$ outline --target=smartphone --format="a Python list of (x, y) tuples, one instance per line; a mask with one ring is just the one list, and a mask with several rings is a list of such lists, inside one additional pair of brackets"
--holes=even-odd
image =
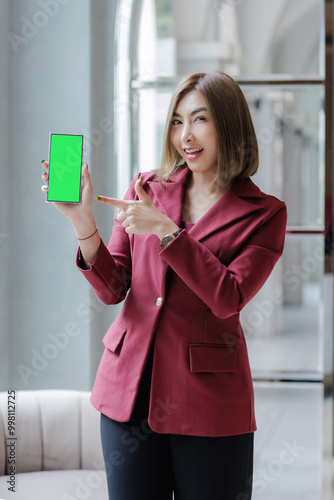
[(83, 152), (84, 135), (60, 134), (50, 133), (49, 154), (49, 177), (47, 197), (47, 202), (81, 203), (81, 176)]

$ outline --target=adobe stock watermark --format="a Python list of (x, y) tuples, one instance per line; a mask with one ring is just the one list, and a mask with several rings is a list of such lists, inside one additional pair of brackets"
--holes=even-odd
[(81, 149), (76, 149), (70, 146), (66, 146), (65, 150), (66, 154), (65, 161), (61, 162), (53, 159), (54, 174), (58, 181), (60, 182), (64, 181), (64, 177), (69, 175), (75, 173), (77, 166), (81, 164)]
[(61, 6), (68, 4), (72, 0), (39, 0), (38, 4), (42, 10), (37, 10), (33, 15), (31, 19), (24, 17), (21, 18), (22, 21), (21, 34), (10, 32), (6, 35), (15, 53), (18, 55), (21, 45), (27, 45), (31, 39), (35, 38), (39, 31), (47, 26), (50, 19), (55, 17), (59, 12)]
[[(248, 480), (249, 484), (253, 483), (253, 492), (260, 496), (267, 490), (268, 486), (272, 484), (284, 473), (286, 469), (298, 459), (302, 453), (306, 452), (307, 447), (298, 445), (296, 439), (293, 439), (292, 445), (286, 441), (282, 442), (283, 447), (280, 451), (277, 459), (271, 460), (265, 468), (258, 468)], [(248, 493), (240, 493), (235, 500), (250, 500), (250, 497)]]
[[(301, 288), (302, 284), (308, 280), (314, 272), (318, 271), (320, 266), (324, 266), (324, 246), (320, 243), (314, 247), (312, 252), (303, 258), (300, 264), (293, 263), (290, 267), (283, 272), (282, 281), (282, 285), (288, 287), (291, 291), (295, 291)], [(261, 301), (256, 298), (252, 299), (253, 309), (247, 315), (242, 316), (242, 322), (243, 326), (247, 332), (247, 338), (251, 337), (256, 331), (263, 324), (264, 320), (272, 316), (277, 306), (281, 306), (284, 296), (284, 291), (280, 288), (273, 288), (267, 297)]]
[(55, 334), (48, 333), (49, 342), (42, 347), (39, 351), (35, 348), (31, 349), (32, 357), (30, 361), (30, 366), (22, 364), (17, 365), (17, 369), (23, 383), (27, 386), (31, 377), (35, 377), (44, 370), (48, 366), (50, 361), (55, 359), (60, 351), (64, 350), (69, 344), (71, 338), (78, 336), (82, 330), (75, 321), (68, 321), (62, 331)]
[[(250, 339), (255, 336), (258, 328), (262, 326), (265, 320), (270, 318), (274, 313), (277, 307), (282, 305), (284, 297), (284, 290), (280, 287), (275, 287), (268, 292), (267, 297), (260, 300), (254, 297), (251, 302), (253, 308), (246, 313), (241, 311), (241, 322), (245, 335), (245, 339)], [(320, 243), (313, 248), (313, 252), (303, 258), (300, 264), (293, 263), (290, 267), (283, 272), (282, 281), (282, 285), (288, 287), (288, 290), (295, 291), (301, 288), (303, 283), (307, 281), (313, 273), (318, 271), (320, 266), (324, 266), (324, 246)], [(243, 339), (234, 333), (228, 332), (223, 332), (222, 337), (232, 353), (234, 352), (235, 344), (241, 343)]]
[[(89, 131), (85, 130), (83, 131), (85, 138), (85, 154), (89, 155), (93, 147), (97, 148), (101, 145), (105, 136), (114, 133), (116, 125), (116, 120), (131, 112), (135, 103), (137, 106), (143, 103), (147, 98), (147, 93), (138, 91), (139, 92), (132, 93), (132, 102), (129, 98), (127, 93), (116, 98), (111, 106), (110, 105), (111, 116), (105, 116), (100, 119), (96, 127), (93, 128)], [(157, 75), (156, 71), (150, 67), (145, 67), (145, 73), (150, 78), (156, 79)]]
[[(28, 364), (18, 364), (17, 369), (21, 379), (26, 387), (29, 385), (31, 379), (36, 377), (48, 367), (50, 362), (54, 361), (60, 353), (64, 351), (69, 346), (72, 339), (83, 333), (83, 329), (79, 325), (78, 321), (71, 320), (66, 323), (61, 331), (54, 333), (50, 332), (47, 334), (48, 342), (38, 349), (32, 348), (30, 351), (32, 355)], [(96, 314), (103, 310), (103, 306), (95, 296), (94, 298), (88, 298), (78, 303), (75, 309), (76, 314), (78, 318), (82, 318), (86, 324), (91, 323), (95, 318)]]
[[(307, 447), (298, 445), (296, 439), (293, 439), (292, 445), (288, 441), (283, 441), (283, 447), (280, 452), (278, 458), (269, 462), (267, 468), (260, 468), (254, 473), (253, 480), (253, 484), (254, 492), (259, 495), (263, 494), (266, 491), (267, 487), (273, 483), (283, 474), (287, 467), (294, 463), (300, 456), (303, 453), (307, 450)], [(238, 500), (246, 500), (246, 498), (239, 497)]]
[[(115, 469), (125, 464), (131, 454), (136, 452), (139, 448), (149, 437), (154, 432), (148, 424), (148, 419), (145, 419), (133, 425), (120, 436), (120, 449), (115, 449), (110, 453), (106, 462), (92, 462), (92, 467), (94, 471), (90, 472), (84, 480), (77, 477), (75, 481), (76, 485), (74, 495), (68, 494), (63, 494), (60, 500), (88, 500), (94, 497), (94, 492), (97, 488), (101, 487), (105, 480), (105, 475), (111, 477)], [(164, 422), (181, 406), (171, 402), (169, 396), (163, 401), (156, 397), (154, 408), (152, 414), (151, 421), (159, 423)]]

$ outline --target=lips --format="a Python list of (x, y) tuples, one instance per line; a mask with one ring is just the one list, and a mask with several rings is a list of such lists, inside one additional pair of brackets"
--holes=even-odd
[(203, 152), (203, 148), (194, 148), (190, 149), (184, 149), (184, 151), (186, 155), (189, 160), (194, 160), (198, 158), (201, 154)]
[(185, 148), (184, 151), (188, 154), (197, 154), (197, 153), (202, 151), (204, 149), (202, 148), (193, 148), (189, 149)]

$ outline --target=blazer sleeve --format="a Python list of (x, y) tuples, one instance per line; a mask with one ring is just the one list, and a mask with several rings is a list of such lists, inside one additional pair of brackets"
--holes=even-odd
[[(88, 281), (92, 286), (98, 298), (106, 304), (116, 304), (123, 301), (131, 284), (132, 263), (129, 237), (121, 223), (117, 220), (117, 216), (114, 216), (115, 223), (112, 230), (112, 234), (107, 247), (102, 240), (96, 258), (92, 264), (85, 264), (79, 246), (76, 257), (76, 265)], [(131, 200), (137, 197), (134, 187), (141, 173), (138, 173), (132, 181), (123, 199)]]
[[(195, 239), (186, 231), (182, 231), (165, 249), (160, 252), (160, 256), (169, 264), (178, 275), (206, 304), (211, 310), (214, 315), (222, 319), (226, 318), (240, 312), (243, 307), (252, 299), (265, 283), (283, 251), (287, 218), (286, 205), (282, 202), (278, 201), (274, 210), (264, 216), (260, 227), (254, 231), (234, 257), (227, 267), (204, 245)], [(221, 243), (228, 245), (228, 241)]]

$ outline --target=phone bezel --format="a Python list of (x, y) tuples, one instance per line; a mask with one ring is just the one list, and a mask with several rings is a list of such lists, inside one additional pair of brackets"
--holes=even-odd
[(79, 201), (75, 201), (53, 200), (49, 200), (49, 190), (47, 193), (47, 197), (46, 202), (51, 203), (62, 203), (77, 204), (81, 204), (82, 200), (82, 191), (81, 187), (82, 181), (82, 167), (83, 163), (84, 147), (84, 134), (66, 133), (60, 133), (50, 132), (49, 137), (49, 166), (50, 166), (51, 144), (51, 140), (53, 135), (62, 136), (69, 136), (82, 137), (81, 159), (80, 180), (80, 184)]

